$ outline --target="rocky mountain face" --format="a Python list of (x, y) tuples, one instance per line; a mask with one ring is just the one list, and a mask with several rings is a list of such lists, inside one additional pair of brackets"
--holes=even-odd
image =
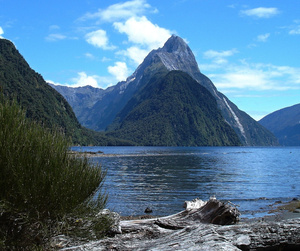
[(161, 146), (232, 146), (240, 145), (240, 141), (233, 129), (225, 122), (214, 98), (206, 88), (200, 85), (190, 76), (186, 73), (181, 71), (171, 71), (166, 75), (150, 80), (148, 84), (134, 95), (117, 116), (113, 124), (109, 126), (107, 134), (113, 136), (135, 141), (138, 145)]
[[(226, 96), (219, 92), (209, 78), (208, 78), (200, 72), (198, 65), (192, 52), (188, 45), (180, 37), (172, 35), (168, 40), (163, 47), (156, 50), (151, 51), (140, 66), (136, 70), (127, 80), (119, 83), (115, 86), (110, 88), (108, 92), (101, 96), (97, 102), (89, 109), (90, 113), (90, 120), (87, 126), (96, 130), (105, 130), (114, 120), (117, 115), (125, 106), (130, 99), (140, 90), (156, 77), (161, 77), (174, 70), (182, 71), (188, 74), (202, 86), (206, 88), (212, 95), (215, 99), (224, 119), (231, 127), (235, 131), (243, 145), (278, 145), (277, 139), (266, 129), (244, 112), (239, 110)], [(83, 120), (79, 112), (75, 112), (80, 122), (83, 123)], [(66, 95), (67, 100), (70, 101)]]
[(200, 72), (198, 65), (192, 52), (184, 40), (177, 36), (172, 36), (166, 43), (163, 48), (157, 50), (157, 54), (168, 70), (181, 70), (187, 73), (191, 76), (201, 85), (208, 89), (215, 98), (225, 120), (235, 131), (244, 145), (276, 145), (278, 144), (274, 136), (248, 115), (237, 108), (226, 96), (219, 92), (209, 78), (208, 78)]
[(280, 110), (274, 112), (266, 116), (259, 121), (259, 123), (272, 132), (278, 139), (280, 144), (284, 146), (300, 146), (300, 104), (298, 104), (293, 106), (284, 108)]
[(0, 94), (3, 94), (5, 98), (11, 99), (15, 99), (26, 112), (26, 116), (30, 119), (42, 124), (46, 127), (52, 129), (58, 129), (63, 131), (67, 137), (71, 137), (74, 144), (88, 145), (89, 144), (105, 145), (126, 144), (131, 144), (123, 141), (120, 142), (116, 139), (110, 139), (101, 133), (92, 131), (83, 127), (78, 121), (70, 105), (61, 94), (49, 86), (45, 81), (42, 76), (33, 70), (15, 47), (9, 40), (4, 39), (0, 39)]
[[(137, 90), (141, 88), (157, 73), (162, 72), (166, 74), (168, 71), (160, 61), (158, 57), (154, 56), (153, 58), (148, 56), (144, 61), (126, 81), (120, 81), (117, 85), (110, 87), (105, 90), (99, 89), (95, 92), (95, 88), (89, 86), (76, 88), (64, 87), (61, 90), (61, 86), (53, 85), (51, 86), (62, 94), (74, 109), (74, 111), (80, 123), (91, 129), (99, 131), (104, 131), (113, 121), (118, 113), (132, 97)], [(85, 102), (82, 100), (90, 100), (88, 99), (95, 100), (90, 108), (91, 102)], [(94, 90), (91, 92), (87, 91), (89, 90)], [(76, 105), (80, 103), (82, 105)]]
[(81, 125), (85, 126), (89, 128), (94, 128), (91, 124), (93, 119), (93, 107), (109, 90), (104, 90), (99, 88), (95, 88), (91, 86), (87, 86), (75, 88), (64, 86), (50, 84), (54, 89), (64, 96), (71, 106), (77, 117)]

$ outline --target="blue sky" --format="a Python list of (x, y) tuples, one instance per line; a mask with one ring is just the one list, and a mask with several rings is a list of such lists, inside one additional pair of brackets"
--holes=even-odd
[(201, 72), (206, 75), (213, 81), (217, 88), (239, 107), (255, 119), (259, 119), (274, 111), (300, 102), (300, 0), (294, 0), (244, 0), (131, 0), (127, 1), (73, 0), (33, 0), (29, 1), (17, 0), (0, 0), (0, 37), (11, 40), (33, 69), (38, 72), (49, 82), (63, 85), (76, 86), (89, 85), (105, 88), (127, 78), (136, 68), (150, 51), (162, 46), (169, 36), (175, 34), (186, 40), (194, 53)]

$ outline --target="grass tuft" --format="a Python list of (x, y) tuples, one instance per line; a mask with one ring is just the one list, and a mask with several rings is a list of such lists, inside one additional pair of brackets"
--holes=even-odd
[[(21, 222), (24, 226), (34, 226), (38, 228), (47, 221), (61, 218), (68, 214), (78, 211), (87, 213), (104, 208), (107, 200), (107, 194), (103, 193), (101, 189), (106, 175), (99, 165), (92, 165), (86, 157), (79, 158), (68, 153), (70, 142), (59, 130), (52, 131), (35, 122), (31, 122), (26, 118), (25, 113), (15, 101), (10, 101), (6, 100), (2, 97), (0, 101), (0, 172), (1, 176), (0, 181), (0, 216), (1, 224), (7, 224), (12, 215), (18, 215)], [(0, 230), (0, 247), (6, 242), (7, 236), (4, 230)]]

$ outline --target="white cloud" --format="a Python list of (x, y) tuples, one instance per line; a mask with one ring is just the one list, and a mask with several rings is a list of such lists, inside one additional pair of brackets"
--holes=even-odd
[(298, 86), (296, 85), (300, 85), (300, 69), (288, 66), (278, 66), (274, 67), (273, 65), (274, 70), (273, 73), (274, 76), (280, 76), (278, 77), (285, 76), (286, 76), (288, 80), (287, 84), (292, 84), (294, 88)]
[(127, 78), (129, 73), (128, 70), (127, 66), (125, 62), (116, 62), (114, 66), (109, 66), (108, 68), (108, 72), (114, 76), (117, 80), (118, 81), (123, 81)]
[(55, 82), (51, 80), (46, 80), (47, 83), (55, 85), (62, 85), (59, 83)]
[(84, 16), (82, 18), (83, 20), (88, 19), (98, 19), (99, 21), (106, 22), (114, 22), (120, 20), (127, 19), (131, 17), (143, 15), (147, 9), (150, 9), (151, 7), (147, 2), (146, 0), (131, 0), (133, 1), (128, 1), (121, 3), (114, 4), (105, 9), (100, 9), (95, 13), (88, 13)]
[(293, 28), (289, 31), (289, 34), (294, 35), (300, 35), (300, 25), (297, 26)]
[(129, 58), (137, 65), (141, 64), (146, 56), (148, 55), (149, 51), (150, 50), (141, 49), (140, 47), (136, 46), (132, 46), (123, 51), (120, 51), (117, 53), (125, 56)]
[[(115, 53), (117, 55), (121, 55), (127, 57), (120, 60), (131, 60), (132, 62), (126, 62), (131, 64), (133, 61), (137, 65), (141, 63), (145, 57), (152, 49), (156, 49), (163, 46), (167, 39), (171, 36), (172, 32), (149, 21), (145, 15), (146, 13), (157, 12), (157, 10), (147, 3), (147, 0), (132, 0), (110, 5), (104, 9), (100, 9), (96, 12), (87, 14), (81, 18), (82, 21), (87, 20), (94, 19), (98, 21), (97, 24), (105, 22), (112, 23), (116, 32), (127, 35), (127, 41), (119, 41), (124, 43), (119, 47), (124, 47)], [(88, 33), (85, 37), (87, 42), (97, 47), (107, 50), (112, 49), (116, 49), (116, 47), (110, 44), (106, 31), (101, 29)]]
[(106, 50), (110, 50), (115, 49), (115, 46), (109, 45), (109, 43), (107, 35), (105, 30), (100, 29), (86, 34), (85, 37), (86, 41), (92, 45), (96, 47), (98, 47)]
[(219, 75), (215, 81), (214, 82), (217, 87), (218, 88), (225, 89), (229, 88), (248, 89), (257, 89), (261, 90), (266, 89), (267, 85), (267, 80), (265, 75), (261, 72), (250, 69), (244, 68), (246, 69), (238, 69), (235, 71), (231, 71), (224, 74)]
[(85, 57), (89, 59), (94, 60), (95, 58), (96, 57), (92, 54), (87, 52), (87, 53), (84, 54)]
[(49, 34), (45, 39), (48, 41), (57, 41), (66, 39), (67, 37), (64, 35), (56, 33), (52, 33), (54, 34)]
[(222, 51), (220, 52), (213, 50), (209, 50), (205, 52), (204, 53), (204, 57), (210, 59), (212, 59), (214, 63), (218, 64), (222, 64), (227, 63), (227, 59), (225, 58), (232, 56), (239, 52), (235, 49), (231, 49), (233, 50)]
[(278, 14), (279, 14), (279, 10), (277, 8), (273, 8), (257, 7), (259, 8), (255, 8), (241, 11), (241, 14), (244, 15), (259, 18), (270, 18)]
[(79, 72), (77, 77), (71, 79), (71, 81), (74, 83), (70, 86), (75, 87), (79, 87), (89, 85), (94, 87), (98, 87), (98, 82), (97, 80), (98, 76), (89, 76), (84, 72)]
[(49, 28), (49, 30), (58, 30), (61, 28), (57, 25), (50, 25)]
[(108, 62), (112, 60), (112, 59), (104, 56), (103, 58), (102, 56), (101, 62)]
[(249, 64), (245, 63), (242, 65), (231, 65), (223, 72), (216, 74), (210, 75), (213, 81), (217, 88), (224, 90), (236, 89), (255, 90), (275, 90), (280, 91), (296, 89), (300, 89), (300, 69), (287, 66), (277, 66), (270, 64)]
[(214, 50), (210, 50), (205, 52), (204, 55), (209, 58), (224, 57), (232, 56), (233, 54), (237, 53), (237, 50), (236, 49), (232, 49), (232, 50), (223, 51), (219, 52)]
[(4, 32), (1, 26), (0, 27), (0, 38), (4, 38), (1, 36), (5, 33)]
[(269, 37), (270, 37), (270, 33), (265, 33), (267, 34), (262, 34), (257, 36), (257, 41), (262, 42), (266, 42)]
[(46, 80), (46, 82), (51, 84), (65, 86), (76, 88), (77, 87), (81, 87), (89, 85), (94, 87), (97, 88), (102, 88), (104, 89), (108, 87), (117, 84), (114, 82), (116, 82), (115, 78), (110, 76), (101, 76), (95, 75), (89, 76), (84, 72), (78, 72), (76, 77), (70, 79), (70, 83), (66, 83), (62, 84), (58, 82), (55, 82), (51, 80)]
[(145, 16), (141, 17), (132, 17), (128, 19), (125, 23), (118, 22), (114, 23), (114, 27), (121, 33), (125, 33), (128, 37), (129, 41), (135, 44), (146, 47), (149, 50), (163, 46), (167, 39), (171, 36), (171, 32), (168, 30), (150, 22)]

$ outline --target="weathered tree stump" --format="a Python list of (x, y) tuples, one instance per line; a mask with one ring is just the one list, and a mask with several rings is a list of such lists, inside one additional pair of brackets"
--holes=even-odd
[(125, 221), (120, 222), (122, 233), (114, 237), (101, 240), (75, 247), (66, 248), (65, 250), (273, 250), (300, 250), (300, 218), (277, 222), (258, 222), (237, 224), (239, 217), (239, 211), (234, 207), (227, 203), (223, 203), (213, 198), (207, 202), (202, 204), (197, 202), (200, 208), (191, 207), (177, 214), (156, 219), (137, 220)]

